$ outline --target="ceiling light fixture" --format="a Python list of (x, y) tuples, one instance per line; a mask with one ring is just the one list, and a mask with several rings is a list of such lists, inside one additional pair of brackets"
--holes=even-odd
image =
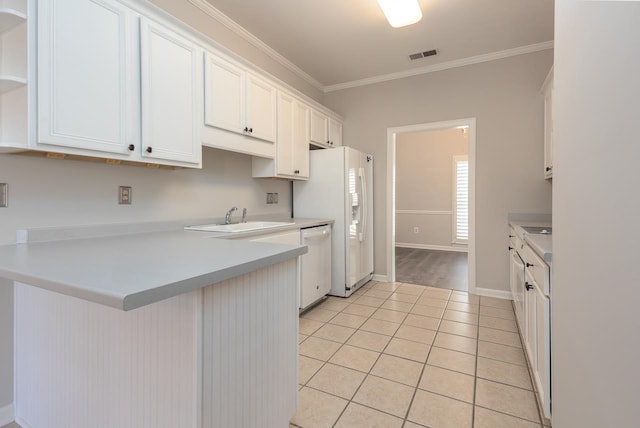
[(392, 27), (397, 28), (407, 26), (416, 23), (422, 19), (422, 12), (417, 0), (378, 0), (379, 5), (386, 17)]

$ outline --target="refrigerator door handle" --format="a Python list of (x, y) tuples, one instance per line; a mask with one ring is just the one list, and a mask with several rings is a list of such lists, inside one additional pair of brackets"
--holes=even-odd
[(367, 192), (365, 172), (364, 168), (359, 168), (359, 172), (361, 183), (362, 190), (361, 191), (362, 195), (361, 216), (361, 232), (359, 236), (360, 242), (364, 242), (366, 238), (366, 234), (368, 211), (367, 213), (368, 201), (367, 203), (368, 196)]

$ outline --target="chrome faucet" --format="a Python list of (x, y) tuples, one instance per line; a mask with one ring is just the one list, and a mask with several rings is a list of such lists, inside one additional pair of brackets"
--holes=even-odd
[(237, 211), (237, 207), (234, 206), (226, 213), (225, 218), (225, 224), (230, 224), (231, 222), (231, 216), (234, 211)]
[(243, 208), (242, 214), (242, 218), (241, 222), (244, 223), (246, 223), (247, 208)]

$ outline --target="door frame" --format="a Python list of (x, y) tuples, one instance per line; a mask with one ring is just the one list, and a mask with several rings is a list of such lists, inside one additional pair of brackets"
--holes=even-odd
[(395, 248), (396, 238), (395, 233), (396, 187), (396, 138), (398, 134), (402, 134), (440, 130), (464, 126), (468, 127), (469, 188), (469, 230), (468, 253), (468, 292), (474, 295), (476, 291), (476, 263), (475, 240), (475, 186), (476, 154), (476, 117), (471, 117), (447, 121), (435, 122), (387, 128), (387, 198), (386, 215), (387, 221), (386, 228), (387, 254), (387, 278), (389, 282), (395, 282), (396, 277), (395, 264)]

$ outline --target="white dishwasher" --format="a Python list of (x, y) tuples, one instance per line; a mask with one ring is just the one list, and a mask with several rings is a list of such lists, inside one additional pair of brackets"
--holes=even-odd
[(305, 309), (329, 293), (331, 286), (331, 225), (323, 225), (319, 226), (301, 229), (301, 245), (308, 245), (308, 252), (301, 257), (300, 309)]

